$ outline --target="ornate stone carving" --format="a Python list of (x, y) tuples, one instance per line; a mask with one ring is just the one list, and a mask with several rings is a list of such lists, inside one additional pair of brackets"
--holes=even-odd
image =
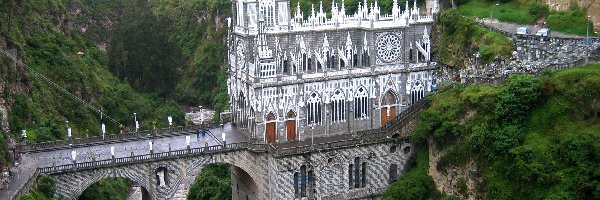
[(378, 58), (382, 60), (383, 62), (388, 63), (392, 63), (397, 61), (401, 58), (402, 54), (402, 40), (401, 36), (391, 33), (386, 33), (379, 36), (377, 40), (377, 50)]

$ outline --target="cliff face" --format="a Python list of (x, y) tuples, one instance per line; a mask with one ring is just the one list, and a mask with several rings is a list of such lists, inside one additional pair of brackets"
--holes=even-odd
[(584, 10), (586, 11), (592, 22), (596, 31), (600, 31), (600, 1), (596, 0), (543, 0), (548, 6), (551, 10), (558, 11), (565, 11), (569, 10), (572, 4), (576, 4)]

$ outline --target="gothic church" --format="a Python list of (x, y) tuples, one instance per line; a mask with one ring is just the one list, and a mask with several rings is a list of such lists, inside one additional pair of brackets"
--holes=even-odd
[(376, 128), (388, 123), (399, 113), (431, 91), (435, 84), (433, 73), (435, 63), (431, 59), (430, 31), (433, 24), (433, 16), (438, 9), (435, 3), (423, 10), (418, 7), (416, 1), (406, 3), (404, 7), (394, 0), (391, 13), (382, 13), (377, 1), (371, 4), (365, 1), (360, 3), (355, 13), (347, 13), (343, 0), (334, 2), (329, 13), (323, 10), (323, 5), (313, 5), (310, 14), (302, 13), (298, 4), (293, 12), (289, 0), (233, 0), (233, 17), (229, 22), (228, 47), (228, 92), (230, 96), (232, 119), (236, 126), (253, 139), (270, 143), (283, 143)]

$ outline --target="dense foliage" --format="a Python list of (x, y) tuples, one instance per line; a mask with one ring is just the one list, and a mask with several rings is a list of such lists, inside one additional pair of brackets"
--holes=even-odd
[(127, 179), (121, 178), (111, 178), (109, 179), (103, 179), (93, 184), (87, 188), (79, 198), (79, 200), (123, 200), (127, 199), (129, 193), (129, 189), (131, 184)]
[(25, 194), (19, 197), (20, 200), (48, 200), (52, 198), (55, 192), (55, 184), (53, 178), (50, 176), (45, 174), (41, 174), (37, 179), (37, 188), (32, 189), (29, 194)]
[(407, 173), (401, 176), (400, 179), (389, 186), (383, 195), (383, 200), (416, 200), (435, 199), (439, 199), (443, 196), (436, 189), (432, 177), (428, 175), (429, 164), (428, 157), (428, 151), (425, 149), (420, 149), (406, 164)]
[(231, 188), (230, 165), (226, 164), (211, 164), (203, 167), (202, 171), (200, 173), (196, 178), (194, 182), (190, 188), (188, 193), (187, 200), (215, 200), (230, 199), (232, 198), (231, 193), (232, 192)]
[[(108, 58), (106, 53), (98, 47), (92, 37), (76, 28), (79, 24), (74, 25), (79, 19), (81, 13), (77, 14), (76, 9), (88, 10), (92, 3), (76, 1), (20, 1), (8, 0), (3, 2), (5, 6), (0, 7), (2, 25), (11, 25), (1, 27), (0, 35), (7, 40), (10, 47), (18, 49), (18, 55), (28, 67), (18, 65), (14, 69), (4, 62), (0, 63), (0, 68), (7, 73), (2, 75), (2, 79), (7, 81), (2, 95), (11, 110), (8, 117), (11, 133), (15, 136), (20, 135), (20, 129), (27, 129), (29, 141), (41, 141), (66, 138), (65, 130), (67, 125), (65, 121), (69, 120), (69, 125), (73, 130), (74, 137), (83, 137), (99, 134), (100, 115), (88, 108), (71, 96), (58, 89), (33, 72), (37, 72), (81, 99), (102, 110), (107, 115), (127, 127), (120, 127), (104, 117), (107, 128), (107, 134), (115, 134), (124, 129), (130, 129), (133, 124), (133, 113), (136, 112), (142, 129), (165, 126), (167, 115), (173, 115), (176, 123), (182, 126), (184, 116), (175, 102), (163, 100), (152, 94), (140, 94), (114, 77), (108, 70)], [(76, 54), (81, 51), (83, 55)]]
[(600, 199), (600, 166), (594, 163), (600, 162), (600, 125), (596, 122), (600, 121), (600, 72), (600, 65), (590, 65), (585, 67), (547, 74), (539, 78), (526, 75), (513, 75), (505, 84), (498, 86), (477, 84), (466, 87), (454, 86), (433, 96), (430, 108), (422, 113), (422, 122), (417, 125), (413, 139), (421, 144), (426, 144), (426, 138), (431, 137), (448, 152), (437, 164), (438, 170), (444, 170), (449, 166), (464, 166), (469, 159), (476, 159), (481, 171), (485, 199)]
[(460, 13), (455, 9), (450, 9), (441, 12), (437, 20), (438, 20), (433, 32), (434, 42), (433, 47), (438, 60), (447, 65), (454, 67), (464, 67), (467, 63), (467, 58), (471, 58), (476, 53), (480, 53), (479, 63), (488, 63), (496, 59), (507, 58), (511, 54), (512, 44), (508, 38), (496, 32), (492, 32), (478, 25), (473, 19), (462, 17)]

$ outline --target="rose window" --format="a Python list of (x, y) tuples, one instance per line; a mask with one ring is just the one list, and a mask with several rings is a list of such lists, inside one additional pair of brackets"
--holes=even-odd
[(381, 59), (385, 62), (392, 62), (398, 59), (401, 55), (401, 41), (399, 37), (393, 34), (388, 34), (381, 36), (378, 41), (378, 54)]

